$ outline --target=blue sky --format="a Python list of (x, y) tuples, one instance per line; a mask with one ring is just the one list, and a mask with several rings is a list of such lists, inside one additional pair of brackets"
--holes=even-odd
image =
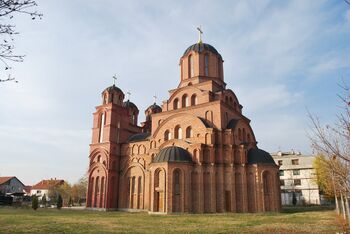
[(154, 101), (152, 97), (156, 92), (159, 101), (167, 99), (169, 90), (175, 88), (179, 81), (179, 59), (186, 48), (197, 41), (196, 26), (201, 25), (204, 32), (203, 41), (214, 46), (224, 58), (224, 73), (227, 87), (233, 90), (244, 107), (243, 112), (250, 120), (260, 148), (271, 152), (294, 149), (306, 153), (312, 152), (306, 133), (308, 129), (307, 108), (325, 123), (332, 123), (340, 109), (337, 95), (341, 90), (338, 85), (342, 78), (350, 83), (350, 6), (340, 0), (318, 1), (164, 1), (63, 0), (38, 0), (39, 9), (44, 15), (42, 20), (31, 21), (29, 17), (19, 16), (12, 19), (21, 33), (16, 39), (16, 53), (26, 54), (25, 62), (13, 65), (11, 73), (20, 83), (0, 83), (0, 176), (15, 175), (26, 184), (31, 184), (45, 178), (62, 178), (72, 182), (76, 181), (87, 171), (89, 146), (91, 135), (92, 113), (101, 100), (100, 93), (106, 87), (112, 84), (113, 73), (118, 75), (117, 85), (126, 92), (131, 91), (131, 99), (140, 109), (140, 121), (144, 119), (143, 110)]

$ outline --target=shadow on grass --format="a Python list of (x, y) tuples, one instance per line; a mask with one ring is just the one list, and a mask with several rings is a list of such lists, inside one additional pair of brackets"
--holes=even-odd
[(334, 206), (283, 206), (282, 209), (282, 213), (286, 213), (291, 214), (296, 213), (307, 212), (322, 211), (333, 210), (335, 209)]

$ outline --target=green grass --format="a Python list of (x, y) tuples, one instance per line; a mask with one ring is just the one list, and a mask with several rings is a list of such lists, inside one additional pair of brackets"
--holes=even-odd
[(163, 215), (150, 215), (146, 213), (104, 212), (81, 210), (73, 210), (39, 209), (36, 211), (30, 209), (12, 208), (0, 208), (0, 233), (21, 233), (25, 232), (38, 233), (96, 233), (119, 232), (124, 233), (128, 232), (137, 233), (192, 233), (196, 232), (205, 233), (332, 233), (349, 231), (347, 226), (343, 225), (335, 214), (334, 211), (320, 207), (308, 207), (306, 208), (287, 208), (281, 213), (235, 214), (207, 214)]

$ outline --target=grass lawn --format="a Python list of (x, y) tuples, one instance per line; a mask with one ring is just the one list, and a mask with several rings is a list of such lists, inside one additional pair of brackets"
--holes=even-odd
[(0, 233), (19, 233), (23, 232), (44, 233), (90, 233), (113, 232), (152, 233), (176, 233), (180, 232), (191, 233), (195, 232), (206, 233), (330, 233), (345, 232), (349, 233), (350, 229), (335, 215), (334, 211), (320, 207), (308, 207), (306, 208), (285, 208), (282, 213), (234, 214), (208, 214), (164, 215), (149, 215), (145, 213), (104, 212), (81, 210), (73, 210), (39, 209), (36, 211), (29, 209), (17, 208), (0, 208)]

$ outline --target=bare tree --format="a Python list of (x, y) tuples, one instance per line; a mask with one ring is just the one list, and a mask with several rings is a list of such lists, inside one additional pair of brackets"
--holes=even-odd
[[(22, 55), (14, 53), (14, 36), (20, 33), (15, 29), (15, 25), (11, 21), (17, 14), (21, 14), (28, 15), (33, 21), (37, 18), (42, 18), (42, 14), (32, 9), (38, 6), (35, 0), (0, 0), (0, 60), (3, 65), (5, 71), (11, 69), (10, 62), (23, 62), (25, 55)], [(10, 76), (5, 79), (0, 79), (0, 82), (14, 81), (17, 82), (15, 78)]]
[(340, 198), (340, 208), (344, 218), (348, 218), (350, 222), (349, 202), (350, 196), (350, 88), (344, 83), (340, 86), (345, 93), (341, 95), (338, 95), (341, 101), (342, 112), (337, 117), (335, 124), (323, 126), (317, 117), (308, 112), (308, 115), (311, 122), (311, 133), (309, 136), (312, 146), (318, 153), (325, 156), (328, 160), (326, 161), (329, 168), (329, 178), (332, 178), (334, 184), (335, 198), (336, 204), (339, 202), (337, 198)]

